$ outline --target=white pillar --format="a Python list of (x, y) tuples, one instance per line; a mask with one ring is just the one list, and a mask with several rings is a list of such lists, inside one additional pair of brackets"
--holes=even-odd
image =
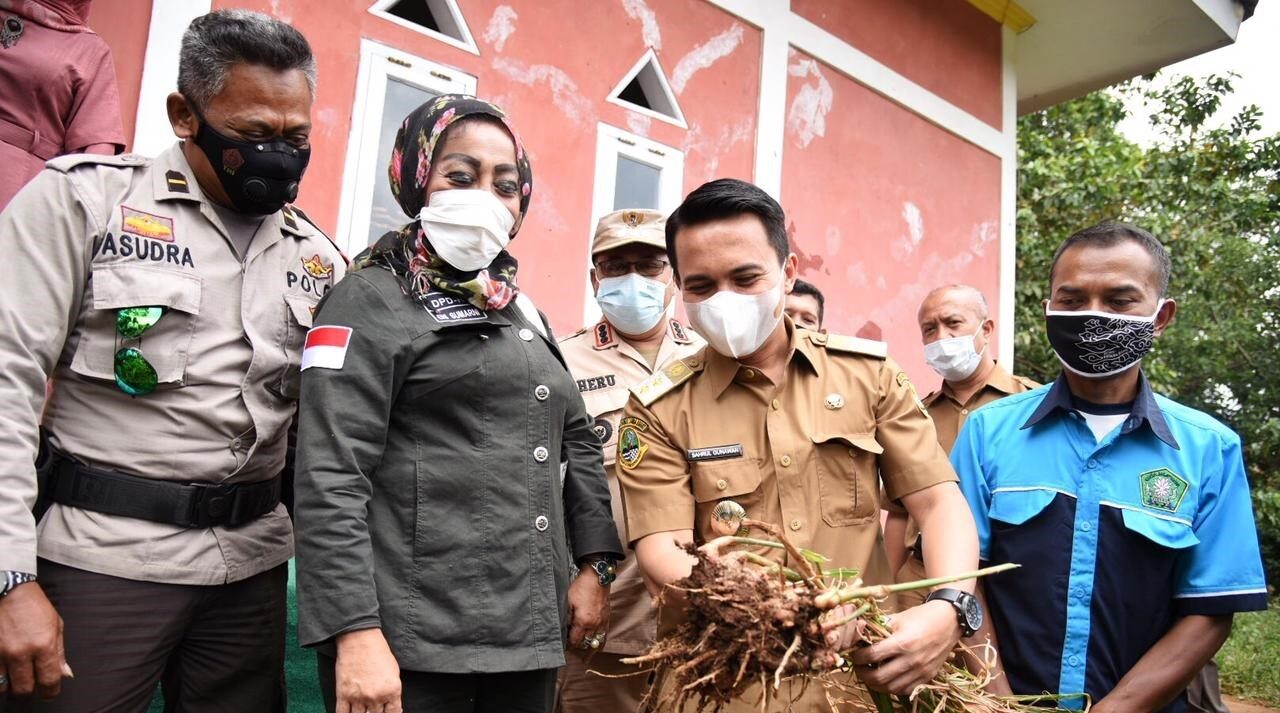
[(211, 10), (212, 0), (153, 0), (142, 77), (132, 151), (143, 155), (154, 156), (172, 144), (175, 138), (167, 116), (165, 99), (176, 87), (179, 54), (182, 36), (191, 21)]

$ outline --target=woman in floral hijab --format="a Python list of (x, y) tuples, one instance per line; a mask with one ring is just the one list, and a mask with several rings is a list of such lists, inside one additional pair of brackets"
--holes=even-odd
[[(416, 219), (430, 197), (427, 189), (435, 150), (451, 125), (467, 119), (499, 124), (509, 133), (515, 147), (519, 213), (513, 233), (518, 230), (529, 207), (532, 188), (532, 172), (524, 147), (500, 108), (488, 102), (466, 95), (443, 95), (423, 105), (406, 117), (396, 136), (388, 172), (392, 193), (407, 216)], [(517, 260), (504, 250), (488, 267), (473, 272), (457, 270), (433, 253), (423, 226), (416, 220), (399, 230), (385, 233), (376, 244), (354, 259), (353, 270), (376, 264), (389, 269), (405, 282), (407, 292), (419, 299), (434, 289), (462, 297), (481, 310), (502, 309), (516, 296)]]
[[(603, 639), (608, 616), (607, 584), (593, 567), (621, 556), (598, 439), (546, 321), (516, 287), (517, 262), (503, 249), (524, 218), (532, 191), (528, 158), (500, 109), (473, 97), (452, 95), (433, 100), (408, 116), (398, 133), (389, 173), (396, 199), (413, 222), (387, 234), (355, 260), (352, 271), (326, 294), (304, 348), (295, 484), (300, 642), (317, 648), (321, 688), (330, 712), (549, 713), (565, 648)], [(575, 562), (582, 573), (569, 580)]]

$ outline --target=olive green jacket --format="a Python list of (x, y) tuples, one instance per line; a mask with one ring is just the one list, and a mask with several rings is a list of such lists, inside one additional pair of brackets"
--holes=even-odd
[(324, 348), (304, 355), (295, 485), (300, 643), (325, 644), (347, 631), (381, 626), (402, 669), (458, 673), (541, 669), (562, 666), (568, 620), (566, 597), (571, 560), (592, 553), (622, 553), (612, 515), (600, 444), (544, 318), (545, 338), (514, 303), (500, 311), (484, 312), (455, 297), (439, 292), (420, 305), (405, 294), (390, 271), (374, 266), (351, 274), (331, 290), (314, 322), (351, 328), (346, 347), (334, 347), (343, 330), (312, 331)]

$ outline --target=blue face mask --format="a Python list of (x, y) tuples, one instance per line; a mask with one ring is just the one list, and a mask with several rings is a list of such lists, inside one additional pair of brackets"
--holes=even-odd
[(597, 302), (608, 321), (619, 331), (625, 335), (641, 335), (654, 328), (662, 318), (666, 310), (665, 298), (667, 286), (661, 282), (644, 277), (636, 273), (630, 273), (619, 277), (608, 277), (600, 280), (596, 295)]

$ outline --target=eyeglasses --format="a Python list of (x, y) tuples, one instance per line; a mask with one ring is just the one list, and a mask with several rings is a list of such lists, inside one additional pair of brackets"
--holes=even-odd
[[(114, 374), (117, 387), (130, 396), (146, 395), (154, 391), (158, 384), (158, 373), (137, 347), (130, 346), (119, 348), (114, 357)], [(118, 336), (125, 340), (137, 340), (160, 320), (164, 313), (164, 307), (152, 306), (150, 307), (133, 307), (118, 309), (116, 315), (116, 328)]]
[(595, 264), (597, 271), (604, 277), (619, 277), (634, 271), (645, 277), (659, 277), (667, 267), (669, 263), (665, 260), (657, 258), (632, 262), (624, 260), (609, 260)]

